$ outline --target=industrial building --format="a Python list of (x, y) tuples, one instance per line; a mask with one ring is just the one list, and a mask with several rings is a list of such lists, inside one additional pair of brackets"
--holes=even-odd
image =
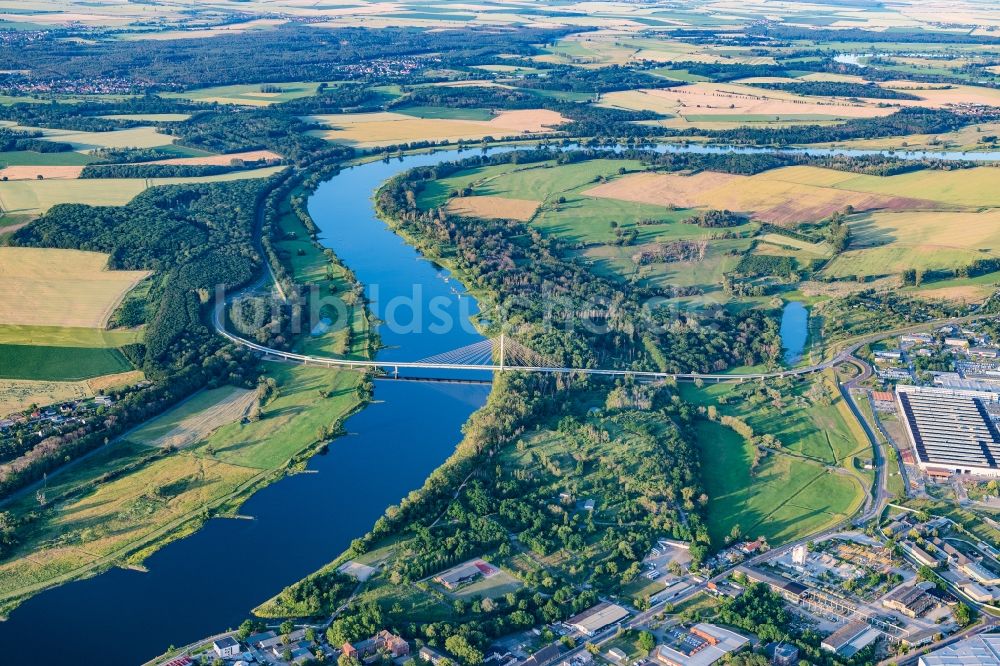
[(664, 643), (658, 646), (655, 653), (656, 660), (664, 666), (710, 666), (730, 653), (738, 651), (749, 643), (749, 639), (739, 634), (711, 624), (701, 623), (686, 630), (679, 628), (672, 628), (666, 631), (663, 638)]
[(603, 629), (624, 619), (629, 616), (629, 612), (623, 607), (607, 602), (602, 602), (566, 621), (567, 626), (587, 636), (592, 636)]
[(898, 611), (911, 618), (917, 618), (937, 606), (936, 600), (927, 593), (927, 587), (932, 586), (930, 582), (916, 585), (902, 585), (894, 590), (882, 600), (882, 606)]
[(942, 648), (921, 656), (918, 661), (918, 666), (1000, 666), (1000, 635), (992, 634), (981, 634)]
[(821, 643), (821, 648), (844, 657), (849, 658), (865, 647), (879, 638), (881, 634), (878, 630), (873, 628), (864, 621), (852, 621), (835, 631)]
[(932, 473), (963, 473), (990, 476), (1000, 476), (1000, 432), (993, 420), (993, 415), (1000, 415), (1000, 394), (994, 392), (952, 389), (948, 388), (899, 385), (897, 389), (897, 400), (903, 423), (920, 467)]

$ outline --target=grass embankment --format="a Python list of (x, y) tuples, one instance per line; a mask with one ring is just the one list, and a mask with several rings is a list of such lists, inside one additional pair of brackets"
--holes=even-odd
[(849, 517), (862, 503), (871, 478), (857, 469), (855, 458), (870, 456), (870, 448), (840, 396), (815, 400), (806, 395), (819, 379), (781, 386), (780, 397), (765, 397), (757, 392), (758, 384), (722, 384), (699, 388), (686, 384), (682, 386), (682, 396), (691, 403), (715, 407), (720, 414), (739, 418), (751, 426), (755, 435), (773, 435), (782, 443), (780, 448), (762, 450), (765, 455), (754, 466), (755, 446), (734, 430), (715, 421), (704, 420), (697, 422), (696, 433), (702, 458), (702, 476), (709, 498), (707, 517), (709, 532), (714, 544), (721, 545), (736, 525), (748, 537), (765, 536), (772, 545), (791, 541), (821, 530)]
[[(198, 529), (209, 516), (234, 512), (254, 491), (280, 478), (307, 459), (320, 444), (319, 431), (336, 432), (343, 420), (364, 402), (359, 388), (364, 376), (355, 372), (265, 363), (264, 375), (276, 387), (269, 401), (261, 407), (259, 420), (229, 422), (220, 426), (209, 417), (230, 396), (201, 394), (174, 411), (161, 416), (131, 434), (137, 441), (157, 442), (156, 433), (167, 434), (184, 425), (206, 425), (206, 431), (184, 449), (150, 446), (124, 437), (49, 479), (43, 507), (31, 492), (18, 497), (3, 509), (20, 518), (34, 512), (38, 516), (18, 530), (19, 545), (0, 566), (0, 613), (7, 613), (28, 597), (49, 587), (100, 572), (114, 566), (137, 565), (159, 548)], [(311, 241), (301, 241), (302, 254), (292, 253), (299, 267), (327, 265), (331, 260)], [(369, 327), (361, 305), (358, 317), (352, 320), (354, 352), (362, 355), (368, 348)], [(305, 271), (299, 272), (300, 282), (327, 281), (325, 268), (315, 278)], [(334, 347), (337, 339), (333, 334), (324, 341)], [(322, 337), (309, 342), (322, 347)]]

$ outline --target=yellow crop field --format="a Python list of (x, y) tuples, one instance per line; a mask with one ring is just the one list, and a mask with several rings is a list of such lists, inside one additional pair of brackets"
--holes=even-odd
[(233, 172), (214, 176), (141, 179), (117, 179), (113, 178), (60, 180), (31, 180), (0, 182), (0, 212), (21, 214), (41, 214), (53, 206), (62, 203), (79, 203), (93, 205), (124, 205), (147, 188), (153, 186), (202, 182), (215, 182), (267, 177), (279, 171), (283, 167), (269, 167), (265, 168)]
[(836, 187), (875, 193), (883, 193), (904, 196), (917, 196), (921, 198), (958, 206), (989, 207), (1000, 206), (1000, 190), (995, 185), (1000, 182), (1000, 167), (978, 167), (970, 169), (957, 169), (949, 171), (933, 170), (929, 169), (887, 177), (860, 175), (839, 182)]
[(682, 208), (707, 208), (742, 212), (762, 221), (786, 225), (820, 220), (851, 205), (856, 210), (933, 208), (935, 203), (885, 194), (853, 191), (847, 188), (808, 184), (810, 180), (836, 182), (838, 172), (819, 169), (791, 172), (789, 180), (783, 177), (786, 169), (778, 169), (752, 176), (702, 172), (692, 175), (653, 173), (632, 174), (586, 190), (585, 195)]
[(934, 84), (916, 83), (908, 81), (889, 81), (879, 84), (883, 87), (901, 91), (920, 97), (920, 101), (912, 100), (900, 102), (905, 105), (939, 108), (959, 104), (974, 104), (1000, 107), (1000, 90), (978, 86), (949, 84)]
[(879, 212), (853, 219), (850, 223), (852, 234), (851, 249), (834, 259), (824, 272), (835, 277), (854, 275), (881, 275), (899, 273), (910, 268), (925, 270), (950, 269), (966, 266), (978, 259), (1000, 257), (1000, 210), (990, 210), (982, 212), (933, 211)]
[(745, 85), (702, 82), (668, 89), (643, 89), (607, 93), (603, 96), (601, 105), (610, 107), (634, 110), (647, 110), (686, 117), (725, 116), (773, 117), (790, 116), (819, 116), (849, 118), (862, 118), (889, 115), (899, 109), (886, 106), (882, 107), (866, 103), (853, 103), (840, 99), (821, 97), (807, 97), (781, 91), (763, 89)]
[(539, 201), (490, 196), (453, 197), (449, 202), (447, 208), (448, 212), (472, 217), (485, 218), (511, 219), (523, 221), (527, 221), (532, 218), (540, 205)]
[(98, 394), (136, 384), (146, 376), (140, 371), (130, 371), (79, 381), (60, 381), (0, 379), (0, 418), (25, 409), (32, 405), (43, 406), (73, 400), (85, 399)]
[(42, 138), (53, 141), (70, 143), (75, 151), (88, 151), (100, 148), (150, 148), (171, 145), (174, 141), (174, 137), (159, 132), (153, 127), (137, 127), (132, 128), (100, 132), (87, 132), (59, 129), (47, 129), (41, 128), (44, 134)]
[(113, 310), (128, 291), (150, 273), (143, 271), (107, 271), (108, 254), (61, 249), (8, 247), (0, 247), (0, 320), (6, 324), (21, 325), (102, 328)]
[(49, 381), (0, 379), (0, 418), (27, 408), (33, 404), (46, 405), (64, 401), (82, 399), (93, 395), (85, 381)]
[(332, 129), (318, 131), (318, 135), (329, 140), (359, 146), (377, 146), (423, 140), (439, 140), (478, 139), (488, 136), (503, 137), (531, 133), (549, 132), (566, 121), (561, 115), (552, 111), (538, 109), (530, 110), (506, 111), (487, 121), (419, 118), (391, 112), (314, 116), (310, 118), (328, 126)]

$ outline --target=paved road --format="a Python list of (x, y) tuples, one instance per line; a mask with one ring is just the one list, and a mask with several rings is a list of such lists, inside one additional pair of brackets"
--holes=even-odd
[(235, 344), (268, 356), (302, 364), (340, 368), (397, 370), (402, 369), (440, 369), (477, 372), (486, 371), (500, 372), (507, 370), (537, 373), (560, 374), (582, 374), (606, 376), (628, 376), (641, 379), (660, 380), (667, 379), (724, 382), (770, 379), (806, 375), (824, 371), (846, 362), (852, 363), (862, 368), (862, 374), (867, 378), (872, 373), (869, 367), (854, 357), (854, 353), (864, 345), (894, 336), (949, 324), (959, 324), (994, 315), (978, 315), (925, 322), (920, 324), (869, 335), (857, 339), (850, 343), (832, 358), (817, 364), (779, 371), (760, 373), (726, 374), (700, 373), (677, 373), (612, 369), (559, 367), (551, 366), (469, 365), (453, 363), (438, 363), (350, 359), (307, 355), (277, 349), (256, 343), (226, 330), (224, 323), (224, 303), (217, 303), (213, 309), (212, 322), (217, 332)]

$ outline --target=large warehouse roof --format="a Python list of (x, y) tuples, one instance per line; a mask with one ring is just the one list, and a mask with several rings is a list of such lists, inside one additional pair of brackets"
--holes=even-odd
[(994, 635), (986, 634), (966, 639), (954, 644), (940, 649), (920, 657), (918, 666), (1000, 666), (1000, 635)]
[(948, 467), (997, 467), (1000, 460), (1000, 435), (986, 410), (986, 403), (997, 401), (996, 394), (986, 392), (900, 385), (897, 392), (905, 423), (919, 461), (924, 464), (936, 464)]

